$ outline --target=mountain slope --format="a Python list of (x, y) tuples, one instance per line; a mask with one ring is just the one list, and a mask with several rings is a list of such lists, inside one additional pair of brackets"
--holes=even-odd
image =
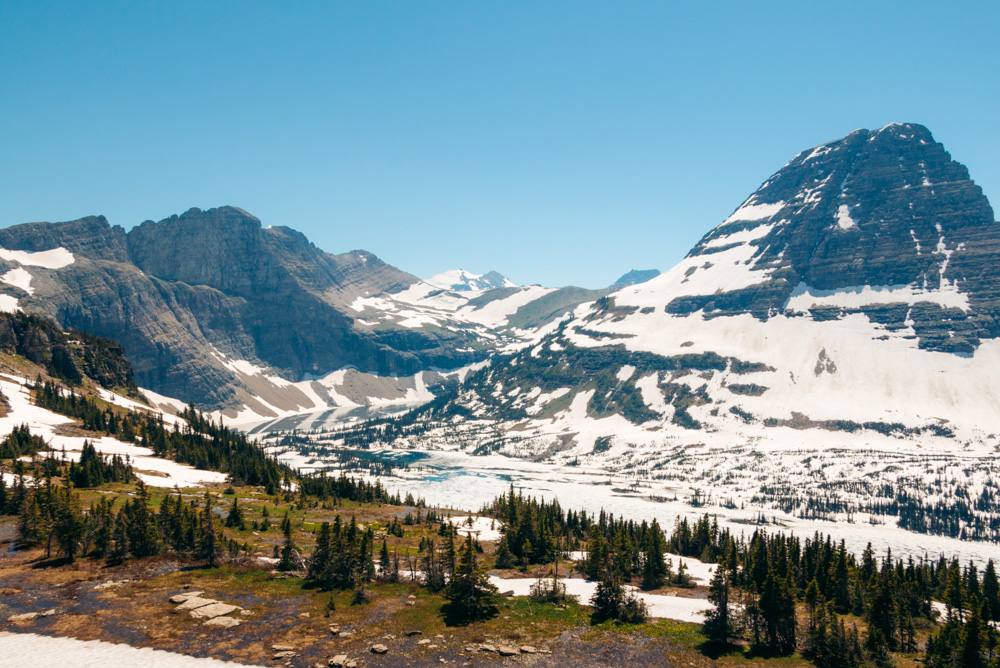
[(468, 378), (451, 400), (426, 414), (422, 429), (401, 441), (423, 447), (452, 447), (596, 467), (678, 482), (689, 493), (721, 503), (772, 503), (814, 513), (838, 513), (882, 503), (967, 503), (976, 535), (997, 535), (991, 528), (1000, 439), (1000, 353), (997, 292), (1000, 287), (1000, 226), (980, 189), (922, 126), (894, 124), (876, 131), (863, 130), (798, 155), (701, 240), (678, 266), (647, 282), (625, 288), (574, 311), (531, 348), (498, 359)]
[[(51, 317), (63, 325), (119, 340), (132, 362), (140, 385), (214, 409), (253, 406), (260, 393), (277, 387), (273, 379), (298, 381), (305, 375), (322, 376), (348, 366), (380, 375), (411, 375), (430, 367), (455, 368), (479, 359), (461, 332), (357, 327), (346, 306), (360, 296), (407, 288), (418, 280), (361, 251), (336, 256), (322, 252), (298, 233), (283, 227), (263, 228), (257, 219), (232, 206), (208, 211), (192, 210), (157, 223), (148, 221), (127, 233), (98, 216), (65, 223), (33, 223), (0, 230), (0, 265), (7, 310), (19, 308)], [(313, 397), (294, 391), (270, 392), (272, 403), (284, 409), (326, 407)], [(59, 251), (62, 262), (40, 263), (35, 256), (47, 256)]]

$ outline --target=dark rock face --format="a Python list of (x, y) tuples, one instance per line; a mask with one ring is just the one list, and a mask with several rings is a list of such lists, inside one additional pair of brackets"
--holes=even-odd
[(18, 295), (22, 308), (49, 316), (65, 327), (79, 329), (119, 341), (132, 361), (139, 384), (166, 395), (183, 397), (209, 408), (234, 407), (236, 381), (218, 355), (270, 365), (291, 381), (307, 373), (319, 375), (350, 365), (367, 372), (408, 375), (429, 367), (450, 368), (474, 361), (474, 354), (454, 350), (469, 347), (462, 335), (401, 329), (372, 331), (356, 327), (347, 307), (357, 296), (399, 291), (418, 280), (362, 250), (335, 256), (321, 251), (299, 233), (284, 227), (263, 228), (260, 221), (238, 208), (226, 207), (205, 211), (195, 209), (157, 223), (147, 221), (127, 234), (119, 227), (110, 227), (102, 216), (64, 223), (33, 223), (0, 230), (0, 248), (39, 251), (61, 246), (74, 253), (75, 263), (56, 271), (33, 268), (35, 295)]
[(813, 292), (848, 289), (860, 286), (913, 287), (922, 292), (953, 288), (967, 297), (969, 310), (945, 307), (931, 299), (889, 304), (875, 304), (859, 309), (815, 310), (810, 316), (829, 319), (851, 312), (863, 312), (874, 322), (903, 324), (908, 314), (923, 348), (970, 354), (983, 338), (1000, 337), (1000, 224), (996, 224), (991, 206), (964, 166), (954, 161), (923, 125), (893, 124), (877, 131), (858, 130), (842, 139), (800, 154), (765, 182), (731, 219), (709, 232), (689, 254), (711, 262), (714, 254), (745, 242), (726, 243), (728, 238), (769, 225), (771, 229), (747, 242), (756, 247), (750, 268), (761, 273), (760, 284), (734, 291), (677, 298), (665, 307), (671, 313), (688, 313), (703, 309), (709, 317), (748, 312), (761, 319), (783, 311), (797, 287), (805, 286)]
[(614, 290), (629, 286), (646, 282), (660, 275), (660, 271), (656, 269), (638, 270), (633, 269), (620, 277), (609, 287)]

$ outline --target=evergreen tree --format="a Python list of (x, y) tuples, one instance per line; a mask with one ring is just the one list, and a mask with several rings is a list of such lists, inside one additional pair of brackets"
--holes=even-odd
[(507, 535), (502, 535), (498, 544), (495, 556), (495, 568), (500, 569), (510, 569), (513, 565), (513, 557), (509, 549)]
[(733, 612), (730, 608), (730, 587), (727, 570), (717, 567), (710, 584), (708, 599), (714, 606), (707, 616), (703, 628), (705, 635), (712, 641), (723, 644), (728, 643), (729, 638), (737, 636)]
[(989, 617), (984, 617), (985, 621), (1000, 622), (1000, 582), (997, 575), (994, 562), (991, 558), (987, 564), (983, 577), (982, 591), (984, 604), (986, 605)]
[(233, 502), (225, 521), (225, 526), (242, 530), (246, 530), (246, 525), (243, 513), (238, 503), (238, 498), (234, 495)]
[(643, 589), (659, 589), (666, 583), (668, 574), (665, 559), (665, 543), (662, 531), (655, 519), (646, 533), (643, 552)]
[(281, 549), (279, 562), (276, 567), (278, 571), (290, 571), (295, 569), (296, 565), (295, 555), (296, 551), (296, 547), (293, 541), (292, 532), (292, 525), (287, 512), (286, 513), (282, 525), (284, 537), (284, 541)]
[(785, 655), (794, 651), (796, 644), (796, 627), (794, 599), (784, 578), (777, 576), (772, 569), (766, 577), (760, 594), (759, 603), (763, 634), (763, 642), (755, 649), (767, 654)]
[(201, 531), (199, 541), (199, 556), (204, 559), (207, 559), (209, 567), (213, 567), (217, 564), (218, 550), (218, 540), (215, 528), (214, 511), (212, 505), (213, 500), (210, 492), (206, 492), (204, 509), (202, 514)]
[(444, 591), (444, 595), (448, 602), (448, 614), (461, 621), (474, 621), (494, 616), (497, 612), (496, 603), (499, 597), (499, 591), (489, 580), (485, 572), (478, 568), (471, 532), (467, 537), (459, 557), (459, 562), (452, 577)]

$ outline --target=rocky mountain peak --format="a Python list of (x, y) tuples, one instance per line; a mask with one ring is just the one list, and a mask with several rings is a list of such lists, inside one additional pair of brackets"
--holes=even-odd
[(610, 289), (615, 290), (632, 285), (643, 283), (652, 279), (660, 275), (660, 271), (656, 269), (639, 270), (633, 269), (620, 277), (613, 283), (611, 284)]
[(920, 333), (921, 345), (956, 352), (973, 351), (980, 338), (1000, 336), (994, 316), (1000, 307), (994, 287), (999, 277), (1000, 231), (983, 191), (971, 180), (965, 166), (955, 161), (923, 125), (892, 124), (875, 131), (858, 130), (841, 139), (802, 152), (769, 179), (721, 224), (708, 233), (688, 255), (679, 293), (666, 308), (671, 313), (690, 313), (703, 309), (709, 316), (749, 312), (759, 318), (790, 311), (828, 318), (844, 314), (844, 300), (831, 299), (831, 292), (872, 292), (871, 302), (856, 304), (877, 318), (886, 318), (900, 328), (914, 310), (927, 316), (916, 320), (939, 324)]

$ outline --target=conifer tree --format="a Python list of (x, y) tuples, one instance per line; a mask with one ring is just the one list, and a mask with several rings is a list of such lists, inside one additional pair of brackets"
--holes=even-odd
[(281, 549), (279, 561), (276, 568), (281, 571), (289, 571), (294, 570), (296, 566), (295, 559), (295, 546), (292, 535), (292, 525), (287, 512), (286, 513), (282, 525), (284, 536), (284, 541)]
[(648, 590), (660, 588), (666, 583), (668, 574), (665, 559), (665, 543), (662, 532), (655, 518), (646, 533), (643, 552), (643, 588)]
[(730, 607), (730, 585), (726, 569), (717, 567), (710, 584), (708, 599), (715, 607), (707, 614), (703, 629), (705, 635), (712, 641), (723, 644), (728, 643), (729, 639), (737, 635), (733, 613)]
[(209, 491), (205, 493), (205, 506), (202, 514), (201, 531), (199, 541), (199, 557), (207, 559), (209, 567), (214, 567), (217, 563), (218, 549), (214, 515), (212, 504), (213, 499)]
[(239, 506), (238, 502), (238, 498), (234, 495), (233, 502), (225, 521), (225, 526), (242, 530), (246, 528), (245, 520), (242, 510)]
[(496, 602), (499, 597), (499, 591), (489, 580), (485, 572), (478, 568), (471, 532), (467, 537), (459, 557), (459, 562), (452, 577), (444, 591), (444, 595), (448, 602), (448, 614), (461, 621), (473, 621), (487, 618), (497, 614)]

